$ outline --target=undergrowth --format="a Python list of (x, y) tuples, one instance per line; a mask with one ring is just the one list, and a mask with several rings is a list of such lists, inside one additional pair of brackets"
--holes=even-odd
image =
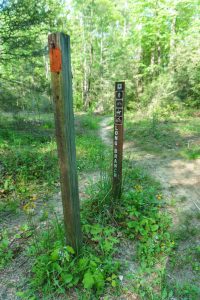
[[(0, 124), (1, 128), (0, 135), (0, 212), (15, 212), (25, 206), (33, 196), (39, 199), (48, 198), (56, 191), (59, 179), (57, 152), (54, 130), (53, 114), (47, 114), (41, 115), (39, 120), (35, 120), (35, 116), (23, 115), (14, 118), (10, 115), (2, 116)], [(100, 118), (89, 115), (77, 115), (75, 119), (76, 131), (77, 166), (80, 173), (94, 171), (98, 169), (102, 163), (101, 153), (106, 151), (97, 133)]]
[(145, 116), (133, 118), (132, 114), (127, 113), (125, 120), (125, 139), (129, 141), (134, 141), (134, 145), (139, 149), (155, 155), (171, 155), (181, 157), (188, 159), (197, 159), (200, 155), (199, 138), (200, 134), (199, 117), (192, 117), (188, 115), (182, 116), (174, 115), (163, 115), (162, 111), (153, 113), (151, 116)]
[(120, 245), (124, 239), (137, 242), (137, 259), (140, 263), (141, 267), (146, 270), (153, 267), (165, 257), (170, 251), (173, 245), (169, 232), (170, 219), (164, 210), (165, 204), (158, 185), (140, 169), (127, 168), (126, 173), (126, 178), (124, 186), (122, 199), (112, 199), (110, 187), (110, 182), (108, 176), (104, 177), (90, 189), (90, 200), (85, 201), (82, 205), (81, 214), (83, 237), (83, 246), (79, 255), (75, 256), (74, 250), (65, 243), (64, 236), (63, 227), (58, 220), (49, 224), (48, 227), (36, 234), (33, 242), (28, 251), (29, 255), (33, 256), (34, 261), (31, 272), (31, 277), (29, 281), (29, 289), (18, 293), (22, 298), (33, 297), (30, 299), (48, 299), (52, 293), (57, 295), (62, 294), (68, 295), (72, 289), (77, 295), (84, 294), (85, 296), (79, 299), (98, 299), (102, 294), (107, 295), (107, 299), (111, 299), (111, 294), (119, 295), (123, 292), (123, 287), (121, 283), (123, 272), (119, 255)]

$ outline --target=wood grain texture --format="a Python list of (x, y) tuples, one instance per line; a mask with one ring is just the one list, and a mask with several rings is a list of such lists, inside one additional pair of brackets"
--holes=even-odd
[(53, 47), (61, 49), (62, 61), (62, 68), (60, 72), (51, 72), (52, 92), (53, 92), (55, 119), (55, 124), (57, 144), (58, 153), (60, 170), (60, 176), (62, 200), (63, 206), (64, 220), (66, 232), (67, 244), (70, 244), (78, 254), (82, 242), (82, 238), (80, 220), (80, 209), (78, 187), (76, 160), (75, 137), (72, 92), (72, 75), (71, 70), (70, 47), (70, 37), (62, 33), (55, 33), (49, 35), (48, 39), (49, 49)]

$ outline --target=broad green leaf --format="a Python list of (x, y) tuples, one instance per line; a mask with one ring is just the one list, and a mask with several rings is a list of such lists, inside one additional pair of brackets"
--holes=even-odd
[(84, 286), (84, 288), (89, 289), (91, 289), (93, 286), (95, 282), (93, 276), (90, 272), (88, 272), (84, 274), (83, 282)]
[(105, 284), (104, 279), (104, 277), (102, 273), (98, 270), (97, 272), (95, 272), (94, 276), (95, 282), (95, 286), (98, 288), (96, 289), (100, 289), (103, 288)]
[(67, 273), (62, 273), (61, 276), (64, 283), (66, 284), (70, 283), (73, 279), (73, 276), (71, 274)]
[(60, 249), (58, 248), (54, 250), (51, 254), (51, 260), (54, 261), (58, 260), (59, 258), (59, 253)]
[(67, 251), (72, 254), (76, 254), (75, 253), (74, 249), (70, 246), (66, 246)]
[(111, 283), (112, 287), (116, 287), (117, 285), (116, 281), (114, 280), (113, 279)]
[(153, 232), (158, 230), (159, 226), (158, 225), (154, 225), (150, 227), (152, 228), (151, 229)]

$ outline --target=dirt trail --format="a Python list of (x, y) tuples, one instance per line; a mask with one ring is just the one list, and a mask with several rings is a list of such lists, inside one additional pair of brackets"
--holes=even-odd
[[(177, 205), (177, 211), (172, 210), (174, 214), (198, 209), (198, 206), (200, 209), (200, 159), (192, 160), (190, 161), (182, 159), (178, 159), (173, 157), (172, 153), (164, 159), (157, 155), (153, 155), (142, 151), (134, 146), (134, 142), (128, 142), (124, 141), (124, 157), (130, 160), (133, 165), (140, 165), (146, 170), (157, 180), (161, 183), (163, 190), (165, 196), (169, 202), (174, 199), (181, 204)], [(111, 117), (107, 118), (104, 118), (101, 125), (100, 135), (102, 139), (108, 146), (112, 145), (111, 134), (112, 126), (107, 125), (110, 123)]]
[[(180, 241), (175, 251), (175, 258), (178, 262), (179, 259), (186, 259), (191, 248), (200, 245), (199, 235), (195, 236), (190, 232), (199, 232), (200, 224), (200, 220), (198, 216), (200, 209), (200, 159), (193, 160), (177, 159), (175, 151), (164, 153), (165, 157), (148, 153), (135, 146), (134, 142), (128, 142), (124, 141), (124, 157), (129, 161), (133, 168), (137, 166), (137, 165), (141, 167), (154, 178), (161, 183), (163, 195), (167, 205), (167, 208), (173, 220), (172, 231), (177, 232), (183, 229), (183, 241)], [(166, 280), (170, 287), (179, 283), (180, 287), (186, 283), (190, 284), (194, 283), (199, 287), (199, 283), (192, 270), (191, 265), (182, 263), (181, 269), (170, 267), (170, 260), (167, 260), (166, 269)], [(128, 273), (134, 274), (137, 269), (137, 265), (132, 259), (132, 255), (135, 250), (135, 245), (131, 245), (131, 250), (127, 247), (122, 249), (123, 257), (128, 265)], [(111, 133), (110, 128), (106, 125), (110, 122), (109, 118), (102, 120), (102, 126), (104, 129), (100, 131), (101, 138), (108, 146), (112, 145)], [(138, 299), (135, 294), (130, 299)], [(128, 296), (123, 299), (129, 299)], [(185, 235), (189, 237), (185, 239)], [(178, 298), (172, 298), (175, 300)]]
[[(181, 159), (174, 158), (169, 156), (164, 159), (154, 155), (143, 152), (135, 146), (133, 142), (124, 142), (124, 155), (130, 162), (134, 166), (139, 165), (143, 167), (156, 179), (160, 182), (163, 188), (163, 192), (169, 204), (169, 209), (174, 217), (174, 223), (178, 223), (178, 215), (199, 209), (200, 205), (200, 159), (192, 161), (188, 161)], [(27, 276), (28, 265), (30, 264), (22, 251), (5, 270), (0, 272), (0, 300), (12, 300), (19, 299), (16, 295), (17, 287), (21, 282), (23, 275)], [(111, 117), (104, 117), (100, 124), (99, 134), (102, 140), (107, 146), (112, 147), (112, 125), (108, 125), (112, 119)], [(79, 178), (80, 199), (85, 199), (88, 195), (84, 192), (90, 184), (98, 180), (99, 176), (98, 172), (87, 174), (87, 176), (83, 175)], [(12, 219), (7, 216), (2, 224), (7, 228), (16, 232), (19, 227), (27, 221), (25, 216), (21, 214), (12, 217)], [(54, 208), (58, 214), (63, 212), (62, 211), (61, 197), (59, 193), (49, 201), (49, 206)], [(177, 199), (176, 207), (171, 209), (170, 204), (172, 199)], [(129, 261), (130, 252), (129, 250), (123, 249), (124, 258), (126, 256)], [(38, 207), (38, 213), (42, 205), (42, 201)], [(36, 219), (40, 217), (40, 213), (36, 214)]]

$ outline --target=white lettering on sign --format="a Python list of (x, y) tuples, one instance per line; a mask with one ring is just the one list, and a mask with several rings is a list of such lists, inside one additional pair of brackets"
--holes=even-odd
[(120, 90), (122, 89), (122, 83), (118, 83), (117, 85), (117, 89)]
[(113, 176), (116, 178), (117, 178), (118, 162), (118, 148), (117, 150), (118, 143), (118, 139), (119, 131), (117, 127), (115, 125), (114, 134), (114, 155), (113, 170), (114, 168), (113, 172)]
[(113, 176), (115, 179), (115, 184), (117, 184), (117, 180), (120, 179), (122, 171), (121, 169), (122, 167), (122, 149), (123, 127), (124, 103), (124, 88), (125, 86), (123, 82), (117, 82), (115, 86), (115, 96), (114, 117), (114, 128), (113, 157)]

